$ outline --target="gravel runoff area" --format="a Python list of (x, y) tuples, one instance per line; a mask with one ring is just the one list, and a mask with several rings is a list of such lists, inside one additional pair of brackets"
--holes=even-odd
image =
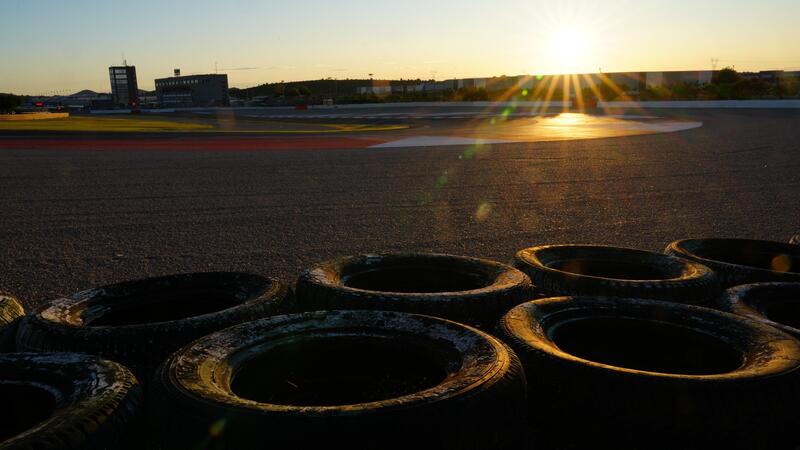
[(800, 231), (800, 111), (750, 111), (708, 110), (704, 111), (656, 112), (702, 121), (703, 127), (678, 133), (577, 141), (418, 148), (241, 152), (200, 152), (17, 150), (0, 145), (0, 249), (0, 290), (17, 294), (29, 308), (60, 295), (121, 280), (187, 271), (241, 270), (273, 275), (292, 283), (300, 270), (321, 260), (353, 253), (408, 250), (456, 253), (508, 261), (517, 249), (541, 243), (604, 243), (661, 251), (667, 243), (677, 238), (723, 236), (785, 240)]

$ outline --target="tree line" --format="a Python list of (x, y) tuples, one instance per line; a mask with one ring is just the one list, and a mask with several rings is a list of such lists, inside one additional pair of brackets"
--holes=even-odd
[(0, 114), (9, 114), (13, 112), (17, 109), (22, 105), (23, 98), (19, 96), (9, 93), (0, 93)]
[[(335, 98), (337, 103), (357, 103), (435, 101), (549, 100), (558, 101), (576, 97), (573, 85), (566, 88), (557, 78), (549, 77), (538, 81), (535, 89), (528, 89), (516, 86), (515, 77), (499, 77), (488, 80), (487, 87), (444, 88), (433, 91), (409, 91), (380, 94), (371, 93), (359, 94), (358, 87), (375, 85), (372, 79), (348, 79), (340, 80), (328, 79), (286, 83), (270, 83), (246, 89), (231, 89), (231, 96), (248, 100), (257, 97), (271, 98), (274, 102), (295, 103), (317, 103), (326, 98)], [(800, 97), (800, 80), (796, 77), (778, 75), (774, 81), (756, 76), (744, 76), (731, 67), (727, 67), (714, 73), (709, 83), (701, 83), (697, 81), (685, 81), (657, 86), (645, 86), (644, 80), (639, 80), (637, 89), (627, 85), (616, 85), (598, 82), (595, 86), (582, 88), (580, 94), (584, 100), (615, 100), (622, 99), (645, 100), (722, 100), (745, 99), (780, 99)], [(389, 80), (379, 82), (389, 86), (408, 86), (434, 82), (419, 80)], [(540, 84), (553, 82), (552, 86)]]

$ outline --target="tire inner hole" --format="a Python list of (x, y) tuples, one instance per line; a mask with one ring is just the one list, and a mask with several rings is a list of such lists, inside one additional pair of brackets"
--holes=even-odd
[(693, 252), (698, 256), (707, 259), (725, 262), (727, 263), (752, 267), (782, 272), (789, 272), (800, 273), (800, 255), (767, 251), (747, 245), (741, 246), (729, 245), (708, 245)]
[(800, 298), (794, 298), (790, 299), (772, 299), (761, 306), (761, 311), (769, 320), (795, 328), (800, 328)]
[(53, 394), (41, 387), (24, 384), (10, 383), (0, 383), (0, 396), (3, 400), (3, 405), (0, 409), (0, 443), (20, 434), (32, 428), (50, 417), (55, 410), (56, 402)]
[(280, 345), (244, 362), (234, 375), (231, 382), (231, 391), (239, 397), (263, 403), (302, 406), (324, 406), (347, 405), (379, 401), (415, 393), (434, 387), (446, 379), (449, 373), (446, 363), (432, 351), (412, 344), (405, 340), (399, 341), (376, 337), (348, 337), (340, 336), (307, 339)]
[(390, 266), (375, 268), (370, 270), (356, 271), (345, 275), (342, 280), (344, 285), (353, 288), (373, 291), (405, 293), (422, 293), (455, 292), (466, 291), (484, 288), (492, 284), (493, 280), (485, 274), (475, 272), (427, 266), (418, 267), (406, 266)]
[(107, 326), (120, 326), (173, 321), (216, 312), (235, 306), (260, 295), (266, 290), (267, 286), (251, 287), (240, 286), (224, 289), (202, 285), (181, 284), (167, 287), (162, 285), (149, 289), (143, 288), (132, 292), (96, 298), (98, 307), (88, 307), (83, 319), (85, 324), (92, 327)]
[(546, 265), (550, 268), (570, 273), (599, 277), (615, 279), (638, 280), (647, 280), (670, 279), (680, 276), (680, 271), (672, 271), (638, 263), (613, 260), (591, 259), (566, 259), (552, 262)]
[(553, 326), (548, 332), (551, 339), (562, 351), (587, 360), (619, 367), (652, 372), (691, 375), (705, 375), (727, 373), (737, 369), (743, 363), (743, 355), (738, 351), (723, 341), (703, 333), (685, 327), (654, 321), (625, 318), (596, 317), (571, 320)]

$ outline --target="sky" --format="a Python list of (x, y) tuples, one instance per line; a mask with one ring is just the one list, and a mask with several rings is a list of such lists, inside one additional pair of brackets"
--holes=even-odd
[(128, 0), (0, 0), (0, 91), (22, 94), (68, 94), (82, 89), (109, 92), (108, 67), (126, 62), (136, 66), (140, 89), (154, 89), (154, 78), (170, 76), (174, 67), (185, 73), (227, 73), (232, 87), (248, 87), (268, 82), (329, 78), (409, 78), (438, 79), (533, 74), (712, 69), (712, 58), (718, 60), (717, 67), (734, 66), (737, 70), (800, 69), (800, 0), (618, 0), (595, 1), (481, 0), (438, 1), (290, 0)]

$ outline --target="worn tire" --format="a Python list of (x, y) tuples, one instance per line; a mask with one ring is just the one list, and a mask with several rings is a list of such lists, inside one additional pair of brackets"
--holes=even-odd
[(131, 372), (119, 364), (91, 356), (65, 353), (11, 353), (0, 355), (0, 388), (4, 404), (0, 412), (0, 450), (22, 449), (39, 450), (83, 449), (87, 450), (141, 448), (141, 389)]
[(796, 413), (800, 392), (800, 343), (787, 334), (759, 322), (708, 308), (651, 300), (598, 297), (557, 297), (526, 303), (511, 310), (498, 324), (498, 333), (519, 355), (526, 372), (530, 394), (530, 418), (543, 440), (555, 441), (557, 447), (574, 448), (748, 448), (794, 448), (800, 441), (796, 431), (800, 418)]
[(565, 245), (537, 246), (524, 249), (516, 253), (513, 264), (531, 277), (533, 284), (551, 295), (571, 295), (612, 296), (653, 299), (691, 304), (704, 304), (719, 296), (720, 288), (715, 275), (703, 265), (653, 252), (627, 248), (593, 245)]
[(289, 304), (287, 287), (276, 280), (246, 273), (215, 272), (176, 275), (131, 281), (88, 290), (52, 302), (34, 314), (27, 316), (20, 325), (16, 339), (17, 349), (27, 351), (66, 351), (92, 354), (123, 363), (130, 368), (143, 380), (149, 379), (150, 371), (174, 351), (193, 340), (217, 330), (251, 320), (285, 312)]
[[(206, 449), (308, 448), (405, 449), (516, 449), (524, 445), (526, 396), (525, 379), (515, 355), (499, 340), (474, 328), (437, 318), (396, 312), (366, 311), (320, 311), (269, 318), (230, 328), (195, 341), (166, 360), (152, 384), (154, 391), (151, 424), (161, 438), (161, 449), (193, 449), (201, 442)], [(427, 373), (429, 369), (438, 375), (421, 378), (416, 372)]]
[(719, 238), (715, 239), (688, 239), (675, 241), (667, 246), (664, 252), (704, 264), (715, 271), (724, 288), (745, 284), (761, 282), (800, 282), (800, 247), (786, 243), (759, 240)]
[(721, 298), (720, 309), (765, 322), (790, 334), (800, 340), (800, 283), (756, 283), (737, 286), (726, 290)]
[(324, 262), (302, 273), (297, 284), (298, 303), (303, 310), (357, 309), (390, 310), (435, 316), (481, 327), (491, 326), (514, 305), (543, 296), (534, 290), (528, 277), (523, 273), (507, 265), (484, 259), (441, 254), (409, 253), (351, 256)]
[(0, 293), (0, 352), (4, 352), (13, 351), (14, 347), (14, 339), (18, 324), (21, 319), (25, 314), (24, 309), (18, 300), (14, 297), (8, 294)]

